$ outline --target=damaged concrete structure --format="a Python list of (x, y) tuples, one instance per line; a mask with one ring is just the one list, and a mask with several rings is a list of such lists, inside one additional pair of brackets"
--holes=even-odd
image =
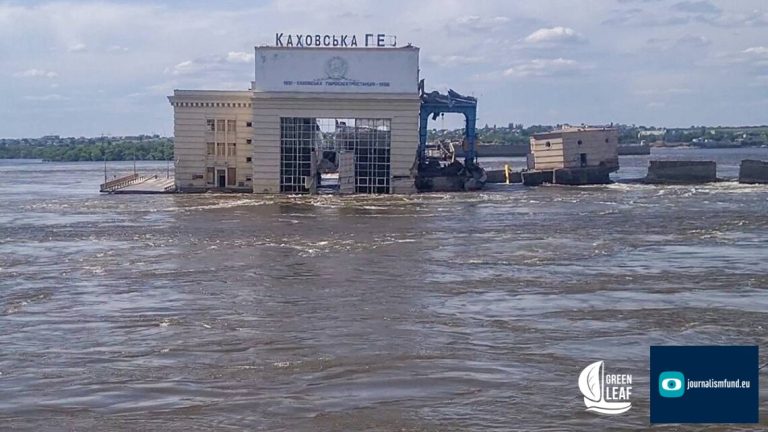
[(647, 175), (643, 181), (644, 183), (659, 184), (693, 184), (714, 182), (717, 181), (716, 168), (716, 162), (712, 161), (657, 161), (650, 161)]
[(543, 183), (551, 183), (571, 185), (600, 184), (610, 183), (610, 173), (619, 170), (618, 153), (618, 131), (612, 128), (592, 127), (568, 127), (556, 131), (536, 134), (531, 137), (530, 144), (531, 151), (528, 158), (528, 170), (522, 172), (522, 180), (525, 185), (539, 185)]

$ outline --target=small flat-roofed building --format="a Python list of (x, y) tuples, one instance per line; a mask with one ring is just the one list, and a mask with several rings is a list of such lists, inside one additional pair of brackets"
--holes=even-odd
[(601, 167), (618, 169), (618, 133), (616, 129), (610, 128), (568, 128), (561, 130), (533, 135), (530, 140), (532, 157), (534, 165), (532, 168), (538, 170), (550, 170), (562, 168), (572, 168)]
[(606, 183), (609, 179), (608, 174), (619, 169), (618, 154), (618, 131), (613, 128), (587, 127), (570, 127), (550, 132), (535, 134), (530, 138), (529, 170), (544, 172), (539, 178), (548, 178), (546, 174), (551, 172), (551, 180), (546, 182), (569, 184)]

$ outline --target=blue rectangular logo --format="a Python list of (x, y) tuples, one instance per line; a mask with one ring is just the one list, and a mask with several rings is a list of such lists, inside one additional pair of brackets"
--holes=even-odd
[(758, 346), (651, 346), (650, 351), (651, 378), (650, 419), (651, 423), (757, 423), (759, 419), (759, 371)]

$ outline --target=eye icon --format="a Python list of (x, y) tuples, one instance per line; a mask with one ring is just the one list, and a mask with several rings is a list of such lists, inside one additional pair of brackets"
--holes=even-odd
[(684, 376), (681, 372), (671, 371), (661, 372), (659, 379), (659, 393), (662, 397), (671, 398), (682, 397), (685, 391), (684, 384), (685, 380)]
[(662, 379), (661, 386), (665, 391), (674, 391), (678, 390), (682, 387), (682, 383), (679, 379), (675, 378), (667, 378), (663, 380)]

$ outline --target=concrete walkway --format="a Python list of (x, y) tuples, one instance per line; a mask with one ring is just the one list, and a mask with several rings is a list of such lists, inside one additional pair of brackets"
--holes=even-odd
[(157, 176), (155, 177), (150, 177), (142, 181), (134, 183), (114, 191), (115, 194), (142, 194), (165, 193), (172, 193), (174, 190), (167, 191), (166, 188), (174, 185), (174, 177), (168, 178)]

